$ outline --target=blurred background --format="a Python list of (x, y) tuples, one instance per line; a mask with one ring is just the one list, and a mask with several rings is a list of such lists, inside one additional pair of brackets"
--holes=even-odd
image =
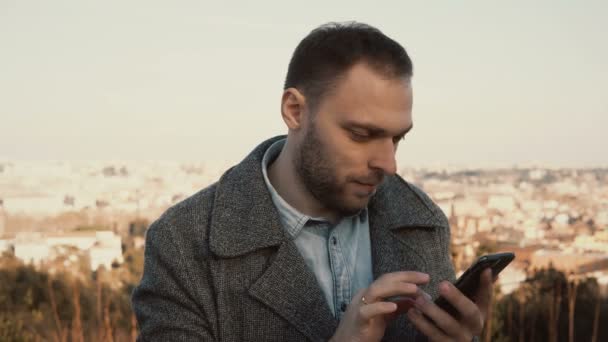
[(299, 41), (314, 28), (329, 21), (357, 20), (377, 27), (404, 46), (414, 62), (414, 128), (398, 150), (399, 174), (428, 192), (449, 217), (452, 229), (452, 252), (456, 269), (462, 271), (483, 253), (514, 250), (517, 259), (500, 276), (490, 317), (482, 341), (607, 341), (608, 303), (608, 157), (605, 130), (608, 125), (608, 42), (608, 3), (600, 1), (515, 1), (496, 3), (485, 1), (408, 1), (355, 3), (351, 1), (290, 3), (281, 2), (135, 1), (32, 1), (0, 0), (0, 289), (0, 341), (133, 341), (138, 331), (128, 300), (142, 273), (145, 230), (165, 209), (214, 182), (227, 168), (236, 163), (264, 139), (286, 132), (278, 109), (289, 58)]

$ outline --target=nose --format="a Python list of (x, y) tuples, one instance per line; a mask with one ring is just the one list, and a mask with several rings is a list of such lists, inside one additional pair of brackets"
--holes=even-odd
[(395, 155), (396, 150), (394, 142), (390, 139), (386, 141), (379, 142), (378, 146), (373, 155), (368, 165), (373, 169), (380, 170), (385, 174), (390, 175), (394, 175), (397, 170)]

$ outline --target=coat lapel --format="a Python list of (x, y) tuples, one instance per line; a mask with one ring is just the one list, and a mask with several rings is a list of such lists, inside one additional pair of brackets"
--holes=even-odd
[(428, 268), (424, 254), (424, 250), (428, 247), (420, 237), (420, 233), (444, 226), (435, 213), (427, 199), (416, 193), (411, 185), (397, 176), (387, 178), (369, 204), (370, 226), (370, 233), (374, 279), (385, 273), (412, 270), (423, 272), (427, 272)]
[(305, 263), (295, 245), (290, 241), (281, 245), (275, 259), (263, 275), (250, 289), (250, 294), (266, 305), (270, 307), (310, 339), (314, 341), (328, 340), (336, 330), (338, 323), (331, 313), (327, 303), (313, 273)]
[(269, 265), (262, 274), (249, 288), (248, 293), (262, 304), (269, 307), (309, 339), (316, 341), (329, 339), (335, 331), (338, 323), (331, 313), (324, 296), (312, 271), (308, 267), (293, 242), (286, 234), (281, 225), (279, 216), (264, 181), (261, 167), (261, 163), (265, 150), (276, 141), (285, 137), (276, 137), (263, 143), (239, 164), (224, 174), (218, 183), (209, 236), (210, 250), (220, 258), (231, 258), (240, 257), (264, 248), (273, 247), (278, 249)]

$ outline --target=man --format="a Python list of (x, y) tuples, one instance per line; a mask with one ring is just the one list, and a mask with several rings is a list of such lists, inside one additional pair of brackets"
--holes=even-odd
[[(412, 127), (412, 65), (405, 49), (375, 28), (359, 23), (332, 24), (320, 26), (299, 43), (290, 62), (281, 103), (281, 113), (289, 134), (263, 142), (240, 163), (226, 172), (219, 181), (171, 208), (149, 228), (147, 233), (144, 274), (132, 297), (141, 332), (140, 339), (147, 341), (401, 341), (418, 339), (468, 341), (481, 332), (491, 293), (491, 276), (487, 271), (482, 278), (482, 287), (475, 301), (469, 300), (449, 283), (455, 278), (449, 252), (450, 235), (447, 220), (438, 207), (422, 192), (396, 175), (395, 153), (398, 145)], [(462, 313), (457, 320), (434, 305), (432, 299), (442, 294)], [(411, 309), (388, 300), (395, 296), (411, 299), (400, 303), (415, 303)]]

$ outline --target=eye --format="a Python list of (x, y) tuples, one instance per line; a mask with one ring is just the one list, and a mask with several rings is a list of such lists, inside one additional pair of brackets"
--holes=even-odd
[(370, 136), (362, 132), (356, 131), (350, 130), (352, 131), (349, 131), (351, 139), (354, 141), (358, 142), (362, 142), (366, 141), (370, 139)]
[(405, 135), (401, 135), (403, 136), (397, 136), (393, 138), (393, 142), (394, 144), (398, 144), (401, 141), (405, 139)]

